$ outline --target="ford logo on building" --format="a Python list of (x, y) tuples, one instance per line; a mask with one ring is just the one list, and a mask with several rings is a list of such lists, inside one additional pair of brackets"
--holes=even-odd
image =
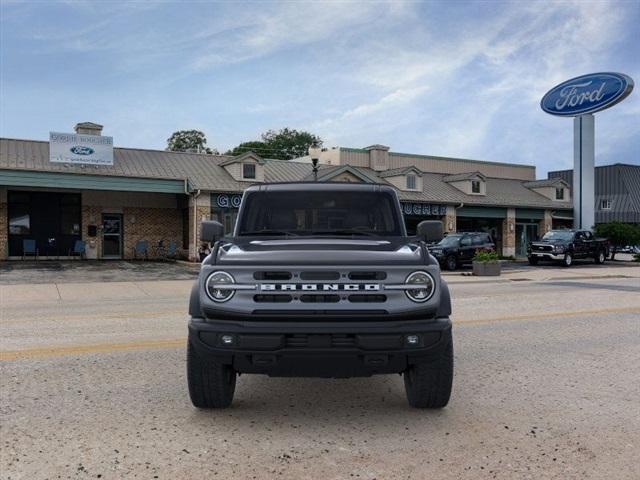
[(626, 98), (632, 91), (634, 84), (633, 80), (628, 76), (620, 73), (604, 72), (580, 76), (566, 81), (549, 90), (541, 100), (541, 108), (549, 114), (561, 116), (576, 116), (596, 112), (611, 107)]
[(70, 148), (70, 150), (73, 154), (80, 155), (91, 155), (96, 152), (93, 148), (85, 146), (74, 146)]

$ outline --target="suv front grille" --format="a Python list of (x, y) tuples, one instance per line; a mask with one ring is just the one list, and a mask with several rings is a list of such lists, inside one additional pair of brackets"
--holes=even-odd
[(355, 335), (351, 334), (316, 335), (298, 334), (291, 334), (285, 336), (285, 346), (289, 348), (304, 348), (308, 347), (325, 348), (348, 348), (356, 345)]

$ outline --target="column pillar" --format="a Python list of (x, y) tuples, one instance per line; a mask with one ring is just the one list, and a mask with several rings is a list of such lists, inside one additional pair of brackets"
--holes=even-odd
[(443, 218), (443, 222), (444, 232), (449, 233), (455, 233), (457, 230), (457, 224), (456, 220), (457, 218), (456, 211), (456, 207), (452, 205), (447, 205), (446, 209), (446, 213)]
[(502, 256), (511, 256), (515, 257), (516, 237), (515, 231), (516, 215), (515, 208), (507, 208), (507, 217), (503, 220), (502, 229), (502, 237), (503, 239)]
[(201, 192), (199, 196), (195, 193), (189, 196), (189, 259), (192, 261), (199, 261), (199, 255), (198, 251), (201, 244), (200, 232), (202, 220), (210, 220), (210, 192)]
[(543, 219), (539, 221), (538, 234), (540, 238), (546, 233), (552, 229), (552, 224), (553, 222), (551, 210), (545, 210)]
[(574, 229), (590, 229), (595, 225), (594, 170), (595, 155), (594, 148), (594, 117), (591, 113), (574, 117), (574, 162), (573, 183)]

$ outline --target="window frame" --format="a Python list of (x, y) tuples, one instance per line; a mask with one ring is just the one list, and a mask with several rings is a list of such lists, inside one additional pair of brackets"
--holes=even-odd
[(608, 198), (604, 199), (601, 199), (600, 202), (600, 210), (611, 210), (612, 208), (612, 200)]
[(565, 188), (563, 187), (556, 187), (555, 190), (555, 199), (558, 200), (565, 200)]
[[(255, 163), (251, 162), (243, 162), (242, 165), (242, 178), (248, 180), (256, 180), (257, 178), (257, 166)], [(245, 168), (248, 167), (253, 167), (253, 176), (248, 176), (247, 177)]]
[[(412, 173), (406, 175), (406, 179), (405, 184), (407, 190), (417, 190), (417, 175), (416, 175)], [(410, 185), (410, 179), (412, 180), (413, 186)]]
[[(482, 192), (481, 180), (471, 180), (471, 193), (474, 194), (481, 194)], [(477, 184), (477, 192), (475, 187)]]

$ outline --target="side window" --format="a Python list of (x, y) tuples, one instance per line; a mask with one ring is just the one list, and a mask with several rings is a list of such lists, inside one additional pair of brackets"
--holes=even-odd
[(472, 244), (475, 246), (479, 246), (483, 244), (484, 242), (484, 236), (482, 235), (474, 235), (472, 239)]
[(575, 236), (575, 240), (577, 241), (581, 241), (584, 240), (584, 234), (581, 232), (577, 232)]
[(472, 244), (472, 240), (470, 236), (466, 236), (462, 238), (460, 242), (460, 246), (463, 247), (471, 246)]
[(590, 232), (584, 232), (584, 239), (589, 241), (593, 239), (592, 233)]

